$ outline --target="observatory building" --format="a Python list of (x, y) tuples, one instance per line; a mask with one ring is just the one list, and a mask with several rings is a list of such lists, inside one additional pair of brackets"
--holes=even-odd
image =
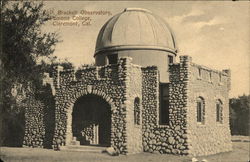
[[(126, 8), (123, 12), (119, 13), (108, 20), (100, 30), (97, 38), (94, 56), (95, 60), (95, 66), (86, 66), (79, 70), (67, 69), (58, 66), (53, 73), (44, 80), (45, 84), (49, 83), (55, 100), (54, 111), (53, 140), (51, 137), (51, 144), (54, 149), (61, 149), (79, 147), (83, 145), (112, 147), (121, 154), (130, 154), (142, 152), (155, 152), (184, 155), (192, 155), (196, 156), (213, 154), (232, 150), (229, 122), (229, 101), (228, 96), (230, 88), (230, 70), (217, 71), (204, 66), (193, 63), (190, 56), (180, 56), (180, 62), (175, 62), (178, 52), (175, 38), (173, 32), (165, 21), (148, 10), (135, 8)], [(32, 110), (27, 110), (26, 117), (26, 130), (23, 145), (42, 148), (49, 139), (45, 138), (47, 130), (43, 124), (48, 114), (42, 113), (46, 106), (44, 102)], [(40, 126), (30, 124), (33, 120), (40, 120)], [(39, 118), (34, 119), (30, 116), (37, 116), (39, 112), (41, 114)]]

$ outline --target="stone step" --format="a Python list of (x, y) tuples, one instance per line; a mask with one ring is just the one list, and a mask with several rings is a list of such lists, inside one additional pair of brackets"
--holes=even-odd
[(70, 145), (78, 145), (79, 146), (80, 145), (80, 141), (72, 140), (71, 142), (70, 140)]
[(60, 150), (63, 151), (74, 151), (85, 152), (89, 152), (100, 153), (106, 149), (108, 147), (96, 146), (80, 145), (69, 145), (65, 146), (60, 146)]

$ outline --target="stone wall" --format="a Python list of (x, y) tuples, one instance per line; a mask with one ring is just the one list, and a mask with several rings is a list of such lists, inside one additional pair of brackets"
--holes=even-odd
[(56, 104), (55, 117), (56, 121), (53, 144), (54, 149), (59, 149), (59, 146), (65, 145), (69, 144), (72, 139), (72, 111), (74, 104), (79, 97), (89, 94), (93, 94), (101, 97), (109, 103), (111, 107), (111, 145), (123, 154), (126, 154), (128, 151), (127, 145), (126, 110), (125, 99), (126, 101), (126, 91), (127, 65), (129, 60), (126, 58), (122, 58), (118, 60), (118, 64), (112, 65), (108, 65), (100, 67), (94, 66), (85, 67), (79, 71), (69, 70), (64, 70), (58, 67), (53, 76), (54, 81), (54, 85), (56, 88), (55, 96)]
[(143, 68), (143, 105), (142, 119), (143, 121), (143, 145), (144, 151), (149, 152), (155, 152), (186, 155), (188, 147), (187, 148), (186, 123), (186, 111), (185, 101), (186, 97), (183, 95), (183, 91), (185, 91), (185, 87), (184, 83), (180, 79), (183, 73), (180, 73), (180, 69), (179, 65), (177, 66), (171, 66), (169, 70), (170, 70), (170, 90), (169, 94), (170, 100), (170, 105), (169, 112), (170, 120), (169, 125), (159, 125), (159, 77), (158, 71), (156, 67), (151, 67)]
[(28, 97), (27, 100), (25, 108), (25, 133), (24, 137), (23, 146), (34, 147), (39, 147), (43, 148), (44, 144), (45, 132), (44, 118), (44, 114), (43, 111), (45, 106), (41, 101), (37, 100), (33, 97)]
[[(143, 145), (144, 151), (152, 152), (157, 151), (163, 153), (167, 153), (198, 156), (218, 153), (232, 150), (231, 149), (229, 122), (228, 93), (230, 86), (230, 70), (225, 70), (222, 72), (210, 69), (206, 67), (195, 64), (191, 62), (191, 58), (187, 56), (181, 56), (179, 64), (171, 64), (169, 68), (170, 77), (169, 90), (169, 125), (159, 125), (159, 90), (158, 73), (157, 68), (153, 67), (142, 68), (143, 74)], [(205, 119), (204, 124), (197, 122), (197, 97), (202, 97), (205, 101)], [(222, 103), (222, 122), (216, 122), (216, 103), (219, 99)]]
[[(127, 114), (126, 121), (127, 125), (128, 153), (138, 153), (143, 151), (142, 146), (142, 123), (141, 119), (142, 107), (141, 103), (142, 101), (142, 76), (141, 67), (136, 65), (131, 64), (132, 60), (133, 59), (129, 58), (128, 57), (128, 61), (130, 61), (130, 63), (128, 63), (126, 68), (127, 68), (126, 88), (126, 103)], [(135, 99), (139, 100), (138, 110), (139, 111), (135, 112)], [(135, 113), (139, 113), (137, 115), (138, 119), (138, 123), (135, 123)]]
[(85, 138), (86, 142), (89, 142), (89, 144), (95, 144), (94, 141), (94, 124), (92, 123), (86, 123), (84, 127), (83, 125), (84, 128), (81, 132), (82, 136)]
[[(186, 69), (185, 75), (188, 75), (187, 79), (187, 91), (186, 91), (188, 99), (187, 102), (188, 111), (187, 115), (188, 131), (188, 136), (189, 154), (196, 156), (206, 155), (229, 151), (232, 150), (231, 139), (229, 127), (229, 101), (228, 96), (230, 88), (230, 71), (228, 70), (218, 71), (199, 65), (192, 63), (191, 57), (185, 56), (180, 57), (180, 66), (185, 65)], [(197, 122), (197, 98), (199, 97), (203, 98), (205, 103), (204, 106), (204, 123)], [(216, 122), (216, 101), (219, 100), (222, 102), (222, 122)]]
[[(229, 121), (228, 91), (230, 90), (230, 70), (217, 71), (192, 63), (191, 57), (185, 56), (180, 56), (180, 63), (170, 64), (169, 69), (169, 123), (164, 125), (160, 125), (159, 118), (160, 99), (159, 92), (159, 72), (156, 66), (142, 67), (132, 64), (132, 58), (120, 58), (117, 64), (102, 66), (87, 66), (77, 71), (73, 69), (64, 70), (59, 67), (53, 72), (53, 79), (47, 78), (52, 86), (51, 93), (55, 94), (55, 109), (49, 109), (47, 105), (49, 98), (42, 101), (31, 98), (28, 102), (25, 116), (26, 122), (24, 145), (35, 147), (44, 147), (46, 142), (49, 144), (48, 136), (52, 137), (51, 131), (53, 130), (53, 148), (57, 150), (61, 146), (68, 145), (74, 140), (72, 132), (72, 114), (74, 105), (79, 98), (89, 94), (101, 97), (111, 106), (111, 146), (122, 154), (138, 153), (143, 151), (150, 152), (156, 152), (173, 154), (198, 156), (230, 151), (232, 147), (230, 138)], [(197, 122), (197, 97), (204, 99), (204, 122)], [(222, 103), (222, 121), (216, 122), (216, 104), (218, 100)], [(93, 127), (85, 131), (93, 140)], [(48, 124), (49, 119), (56, 123)], [(49, 117), (53, 110), (54, 116)], [(53, 101), (49, 103), (53, 106)]]
[(54, 98), (52, 94), (51, 89), (49, 85), (44, 85), (40, 90), (39, 94), (29, 93), (27, 96), (25, 104), (24, 102), (25, 112), (25, 133), (23, 142), (23, 146), (34, 147), (52, 148), (52, 143), (54, 131), (55, 121), (54, 114), (55, 116), (55, 108), (54, 110), (55, 103)]

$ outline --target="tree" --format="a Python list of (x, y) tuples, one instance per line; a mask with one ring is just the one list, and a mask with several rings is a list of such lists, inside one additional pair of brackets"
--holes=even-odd
[[(19, 140), (20, 137), (16, 133), (21, 130), (23, 131), (23, 121), (19, 121), (23, 118), (23, 110), (17, 98), (19, 92), (23, 96), (28, 93), (28, 89), (32, 87), (32, 91), (36, 91), (40, 87), (43, 74), (42, 72), (47, 69), (48, 65), (46, 63), (38, 65), (37, 60), (41, 57), (45, 57), (51, 59), (56, 59), (53, 55), (56, 44), (59, 42), (57, 33), (42, 33), (41, 28), (44, 24), (52, 18), (43, 8), (44, 4), (40, 2), (27, 2), (29, 1), (13, 2), (3, 1), (1, 5), (1, 37), (0, 74), (0, 85), (1, 83), (0, 92), (1, 96), (0, 101), (1, 115), (0, 117), (1, 121), (0, 128), (1, 132), (0, 139), (1, 139), (0, 144), (6, 144), (6, 141), (15, 141), (12, 145), (16, 145), (15, 140)], [(11, 137), (16, 138), (10, 140), (6, 139), (6, 137)], [(13, 92), (13, 90), (17, 90), (17, 92)]]
[(4, 76), (11, 76), (11, 79), (21, 82), (28, 80), (26, 79), (33, 80), (39, 77), (36, 75), (39, 70), (37, 67), (36, 60), (40, 57), (46, 56), (47, 57), (51, 55), (54, 51), (55, 44), (59, 42), (56, 33), (41, 33), (41, 27), (43, 24), (53, 18), (43, 9), (43, 3), (34, 3), (25, 1), (20, 3), (13, 3), (10, 7), (10, 4), (4, 4), (1, 14), (2, 49), (2, 54), (0, 58), (4, 72)]
[(241, 96), (237, 97), (239, 98), (234, 98), (230, 99), (230, 125), (231, 131), (233, 135), (250, 135), (249, 126), (250, 128), (250, 121), (249, 117), (250, 109), (250, 95), (247, 96), (245, 95)]

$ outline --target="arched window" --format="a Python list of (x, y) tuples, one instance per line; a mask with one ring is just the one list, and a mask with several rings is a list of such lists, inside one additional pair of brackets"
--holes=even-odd
[(140, 101), (139, 97), (136, 97), (134, 101), (134, 124), (139, 125), (140, 125)]
[(222, 105), (223, 105), (221, 101), (221, 100), (218, 99), (216, 102), (216, 122), (222, 123), (222, 107), (223, 109)]
[(202, 97), (198, 97), (197, 100), (197, 122), (202, 123), (204, 124), (205, 116), (205, 103), (203, 98)]

